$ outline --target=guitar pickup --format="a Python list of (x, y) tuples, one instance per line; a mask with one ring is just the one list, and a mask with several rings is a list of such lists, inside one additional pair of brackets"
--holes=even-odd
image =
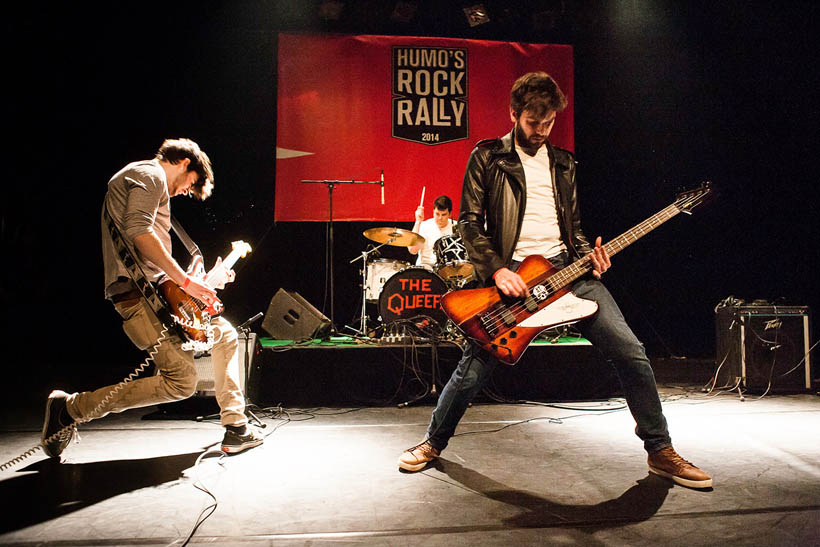
[(529, 296), (524, 299), (524, 305), (526, 309), (529, 313), (535, 313), (538, 309), (538, 305), (536, 299), (531, 296)]
[[(510, 311), (508, 307), (502, 304), (497, 304), (487, 312), (477, 316), (486, 333), (492, 337), (497, 336), (503, 327), (514, 327), (516, 324), (516, 316)], [(497, 322), (500, 317), (501, 323)]]
[(501, 316), (502, 320), (507, 327), (512, 327), (516, 325), (516, 319), (514, 314), (505, 306), (501, 309)]

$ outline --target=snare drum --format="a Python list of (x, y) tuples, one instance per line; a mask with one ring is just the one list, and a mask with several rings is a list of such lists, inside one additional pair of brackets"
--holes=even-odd
[(372, 302), (377, 302), (383, 286), (388, 279), (396, 273), (410, 267), (409, 262), (382, 258), (372, 260), (368, 262), (366, 275), (367, 283), (365, 293), (366, 300)]
[(473, 265), (469, 262), (466, 250), (459, 237), (451, 235), (443, 236), (434, 243), (434, 249), (437, 259), (435, 271), (442, 279), (451, 284), (459, 285), (467, 281), (472, 278), (474, 270)]
[(386, 324), (401, 319), (407, 319), (420, 316), (429, 316), (442, 327), (446, 324), (447, 318), (440, 306), (441, 296), (445, 294), (448, 289), (446, 283), (437, 275), (422, 267), (412, 267), (395, 274), (385, 283), (379, 299), (379, 309), (382, 322)]

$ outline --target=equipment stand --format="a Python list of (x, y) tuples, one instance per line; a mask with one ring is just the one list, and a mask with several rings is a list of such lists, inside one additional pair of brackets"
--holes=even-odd
[(248, 416), (249, 422), (262, 428), (268, 426), (257, 417), (250, 408), (257, 405), (252, 403), (248, 394), (249, 390), (249, 358), (250, 324), (263, 316), (262, 311), (255, 316), (248, 320), (237, 328), (237, 333), (243, 333), (245, 337), (244, 352), (244, 387), (243, 391), (245, 403), (245, 414)]
[(378, 251), (378, 249), (395, 241), (395, 238), (391, 238), (386, 242), (372, 248), (372, 249), (363, 251), (361, 255), (349, 261), (352, 264), (358, 260), (362, 260), (362, 298), (361, 317), (359, 330), (356, 332), (361, 336), (367, 336), (367, 329), (366, 300), (367, 280), (367, 264), (368, 256), (373, 253)]
[(329, 297), (330, 303), (330, 330), (329, 335), (339, 334), (336, 328), (334, 313), (334, 286), (333, 263), (333, 190), (339, 184), (378, 184), (383, 187), (384, 181), (356, 181), (352, 180), (302, 180), (301, 183), (318, 183), (327, 185), (329, 194), (329, 206), (328, 241), (326, 255), (326, 273), (329, 277), (330, 293)]
[[(245, 338), (244, 357), (244, 387), (243, 392), (245, 404), (245, 413), (248, 418), (249, 423), (253, 424), (261, 428), (267, 427), (267, 424), (263, 423), (258, 416), (255, 415), (251, 409), (252, 406), (256, 406), (250, 399), (248, 395), (249, 385), (249, 353), (250, 325), (259, 319), (264, 315), (262, 311), (248, 319), (236, 328), (237, 333), (243, 333)], [(211, 419), (220, 419), (219, 413), (206, 416), (197, 416), (195, 420), (199, 421)]]
[(408, 401), (403, 402), (396, 405), (400, 408), (404, 408), (423, 400), (430, 396), (437, 400), (438, 398), (438, 392), (436, 387), (436, 383), (438, 364), (437, 343), (431, 339), (431, 380), (430, 387), (426, 389), (424, 393)]

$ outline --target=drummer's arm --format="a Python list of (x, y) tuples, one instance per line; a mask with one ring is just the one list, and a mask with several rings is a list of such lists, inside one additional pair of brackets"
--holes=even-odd
[[(411, 254), (416, 255), (419, 253), (423, 246), (423, 243), (418, 245), (408, 247), (408, 250)], [(419, 229), (418, 225), (414, 225), (412, 232), (419, 233)]]
[[(415, 212), (415, 222), (411, 231), (419, 235), (420, 232), (421, 224), (424, 218), (424, 206), (419, 206)], [(408, 251), (412, 254), (417, 255), (423, 246), (423, 243), (418, 245), (408, 247)]]

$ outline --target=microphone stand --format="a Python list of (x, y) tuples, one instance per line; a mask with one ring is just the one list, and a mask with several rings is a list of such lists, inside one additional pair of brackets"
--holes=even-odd
[(330, 291), (330, 329), (329, 336), (335, 334), (339, 334), (336, 328), (334, 313), (334, 285), (333, 262), (333, 191), (338, 184), (379, 184), (383, 189), (384, 181), (356, 181), (352, 179), (350, 180), (301, 180), (301, 183), (308, 183), (325, 184), (328, 186), (329, 198), (328, 247), (326, 254), (327, 258), (326, 267), (326, 273), (329, 277)]
[(238, 333), (243, 333), (245, 337), (244, 352), (244, 388), (243, 392), (245, 401), (245, 412), (249, 419), (249, 422), (262, 428), (267, 427), (267, 424), (263, 423), (251, 410), (251, 406), (255, 406), (251, 401), (248, 394), (249, 388), (249, 353), (250, 325), (259, 319), (263, 316), (263, 312), (259, 312), (236, 328)]

